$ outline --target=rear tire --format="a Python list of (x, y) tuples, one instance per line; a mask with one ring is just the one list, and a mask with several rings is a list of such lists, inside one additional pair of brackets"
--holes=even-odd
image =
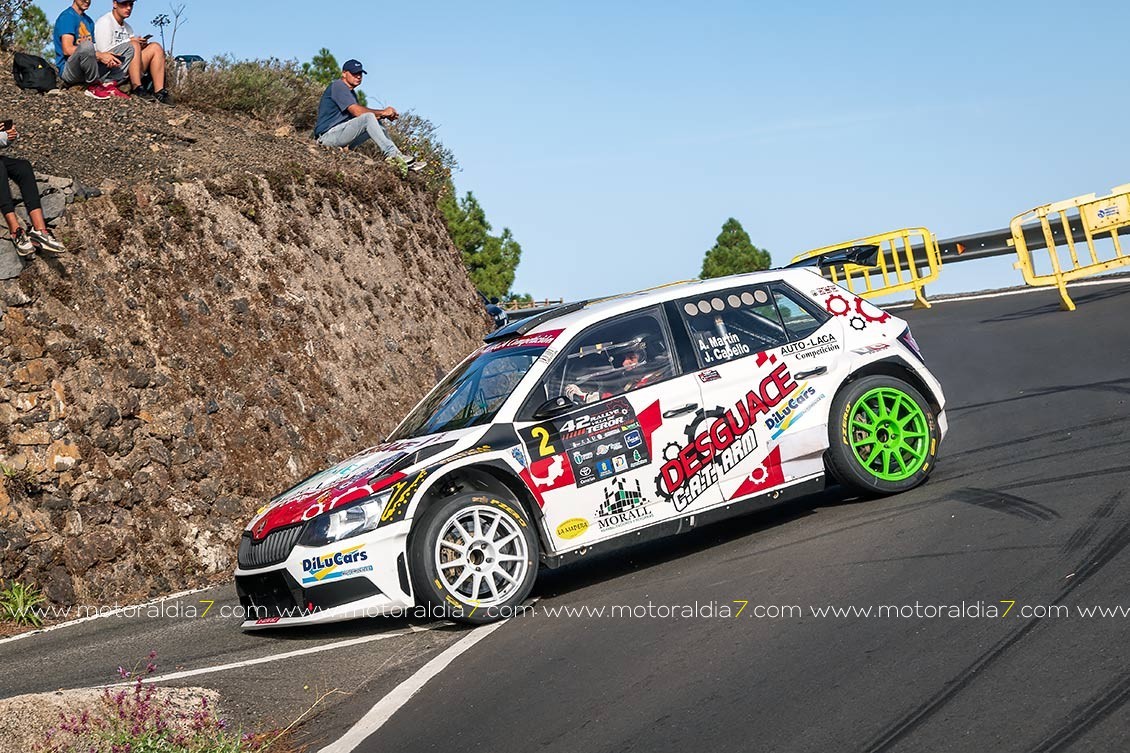
[(907, 491), (924, 482), (932, 471), (940, 438), (936, 414), (930, 403), (912, 385), (892, 377), (875, 374), (849, 383), (835, 396), (830, 414), (828, 463), (834, 476), (842, 485), (861, 493), (886, 495)]
[(409, 562), (416, 599), (444, 612), (450, 619), (470, 624), (485, 624), (509, 617), (530, 593), (537, 575), (538, 540), (531, 521), (520, 503), (510, 497), (487, 492), (474, 492), (456, 495), (436, 502), (425, 511), (417, 523), (410, 545)]

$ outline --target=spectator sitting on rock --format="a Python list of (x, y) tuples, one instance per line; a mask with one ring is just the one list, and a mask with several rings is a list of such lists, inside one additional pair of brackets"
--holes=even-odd
[[(36, 180), (31, 164), (26, 160), (0, 155), (0, 210), (3, 214), (17, 252), (21, 257), (31, 256), (36, 249), (52, 253), (62, 253), (66, 249), (52, 234), (46, 224), (40, 201)], [(15, 210), (9, 179), (17, 183), (33, 227), (27, 232), (22, 228)], [(0, 131), (0, 147), (7, 147), (19, 137), (18, 131), (10, 121), (4, 121), (8, 128)]]
[(390, 138), (383, 120), (394, 121), (400, 116), (392, 106), (378, 110), (359, 105), (355, 92), (366, 72), (359, 61), (351, 59), (343, 64), (341, 78), (331, 83), (320, 100), (314, 134), (319, 143), (326, 146), (356, 148), (371, 138), (390, 162), (402, 161), (408, 168), (418, 172), (427, 164), (412, 156), (405, 156)]
[[(95, 49), (101, 53), (110, 53), (125, 60), (128, 53), (128, 72), (133, 94), (143, 98), (151, 98), (162, 104), (172, 105), (172, 98), (165, 86), (166, 61), (164, 51), (160, 44), (136, 36), (126, 20), (132, 13), (134, 0), (114, 0), (112, 10), (98, 19), (94, 29)], [(146, 72), (152, 77), (153, 93), (142, 87), (142, 77)]]
[(122, 82), (126, 79), (134, 48), (123, 50), (121, 56), (96, 50), (94, 39), (95, 22), (86, 14), (92, 0), (74, 0), (71, 6), (65, 9), (56, 19), (53, 35), (57, 66), (64, 86), (85, 85), (87, 95), (99, 99), (107, 99), (114, 96), (126, 97), (114, 84)]

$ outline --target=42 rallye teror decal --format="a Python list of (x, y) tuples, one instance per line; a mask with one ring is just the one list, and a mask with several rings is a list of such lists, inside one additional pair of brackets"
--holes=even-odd
[(576, 487), (582, 487), (648, 464), (651, 460), (638, 418), (627, 398), (619, 397), (577, 412), (521, 430), (521, 436), (531, 457), (538, 460), (563, 454), (571, 469)]

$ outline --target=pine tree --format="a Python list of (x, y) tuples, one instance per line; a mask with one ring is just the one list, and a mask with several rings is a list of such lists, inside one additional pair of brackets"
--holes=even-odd
[(730, 217), (724, 224), (714, 246), (706, 252), (699, 277), (705, 279), (766, 269), (770, 268), (771, 260), (769, 252), (753, 245), (750, 238), (738, 220)]
[(463, 260), (473, 284), (487, 297), (507, 298), (521, 257), (521, 248), (508, 228), (504, 228), (501, 234), (496, 236), (490, 234), (491, 227), (480, 204), (470, 191), (463, 198), (457, 200), (453, 186), (440, 201), (439, 206), (444, 216), (453, 241), (462, 254)]

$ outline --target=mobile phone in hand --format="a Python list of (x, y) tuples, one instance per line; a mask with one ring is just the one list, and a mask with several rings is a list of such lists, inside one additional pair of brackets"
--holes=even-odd
[(0, 122), (0, 131), (7, 131), (12, 129), (13, 123), (12, 119), (7, 119)]

